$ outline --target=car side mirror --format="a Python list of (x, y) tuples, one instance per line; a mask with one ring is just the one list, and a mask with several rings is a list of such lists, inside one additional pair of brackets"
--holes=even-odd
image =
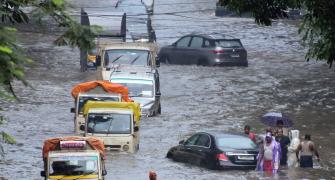
[(41, 177), (46, 177), (46, 175), (45, 171), (41, 171), (40, 173)]
[(179, 141), (179, 144), (184, 144), (184, 142), (186, 141), (183, 140)]
[(100, 55), (96, 55), (95, 67), (96, 66), (101, 66), (101, 56)]
[(75, 113), (75, 108), (70, 108), (70, 112), (73, 113)]
[(102, 176), (103, 176), (107, 175), (107, 171), (106, 170), (102, 170)]
[(79, 127), (81, 131), (85, 131), (85, 125), (80, 125), (80, 127)]
[(171, 44), (173, 45), (172, 46), (176, 47), (177, 43), (175, 42)]
[(159, 57), (156, 57), (156, 67), (160, 67), (160, 61)]
[(134, 129), (135, 132), (139, 131), (139, 127), (137, 126), (135, 126)]

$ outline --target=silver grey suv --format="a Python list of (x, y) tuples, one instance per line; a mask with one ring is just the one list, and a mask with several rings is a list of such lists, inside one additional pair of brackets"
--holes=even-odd
[(160, 62), (174, 64), (191, 64), (211, 66), (248, 66), (247, 53), (246, 49), (243, 46), (240, 39), (232, 38), (219, 34), (200, 34), (194, 33), (182, 37), (171, 45), (165, 46), (160, 49), (158, 56)]

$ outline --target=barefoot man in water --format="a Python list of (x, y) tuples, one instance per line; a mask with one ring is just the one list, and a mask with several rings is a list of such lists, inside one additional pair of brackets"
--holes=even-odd
[[(314, 144), (311, 140), (311, 135), (307, 134), (306, 134), (303, 142), (301, 142), (296, 151), (296, 155), (299, 162), (300, 160), (300, 167), (306, 168), (308, 167), (312, 167), (313, 169), (313, 155), (315, 154), (317, 158), (318, 162), (319, 160), (319, 155)], [(300, 159), (299, 156), (299, 152), (300, 154)]]

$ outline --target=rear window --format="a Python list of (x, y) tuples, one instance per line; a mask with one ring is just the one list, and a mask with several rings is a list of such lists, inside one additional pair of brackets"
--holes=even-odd
[(217, 141), (217, 146), (220, 147), (224, 148), (239, 149), (252, 149), (257, 148), (257, 145), (252, 141), (248, 138), (240, 137), (219, 137), (215, 140)]
[(238, 48), (242, 47), (242, 46), (239, 40), (215, 40), (215, 46), (219, 46), (225, 48)]

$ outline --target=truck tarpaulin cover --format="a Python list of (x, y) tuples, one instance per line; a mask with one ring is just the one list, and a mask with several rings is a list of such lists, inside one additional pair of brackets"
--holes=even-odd
[(81, 83), (77, 85), (73, 88), (71, 93), (73, 97), (73, 98), (77, 98), (78, 94), (82, 92), (87, 92), (99, 86), (103, 88), (105, 92), (110, 93), (114, 93), (121, 94), (122, 96), (122, 100), (126, 102), (130, 102), (134, 101), (130, 99), (128, 95), (128, 88), (119, 84), (115, 83), (112, 83), (108, 81), (91, 81), (89, 82)]
[(107, 108), (126, 109), (130, 109), (134, 112), (134, 116), (137, 127), (139, 125), (141, 114), (140, 104), (135, 102), (111, 102), (93, 101), (87, 101), (87, 102), (84, 106), (84, 110), (83, 112), (85, 116), (86, 116), (89, 110), (93, 108)]
[(102, 156), (104, 157), (104, 153), (105, 153), (104, 149), (104, 145), (103, 141), (94, 137), (85, 137), (72, 136), (68, 137), (63, 137), (51, 138), (44, 141), (43, 152), (43, 158), (47, 158), (49, 150), (50, 151), (59, 150), (60, 148), (60, 141), (86, 141), (87, 144), (90, 145), (91, 148), (89, 149), (93, 149), (99, 151)]

